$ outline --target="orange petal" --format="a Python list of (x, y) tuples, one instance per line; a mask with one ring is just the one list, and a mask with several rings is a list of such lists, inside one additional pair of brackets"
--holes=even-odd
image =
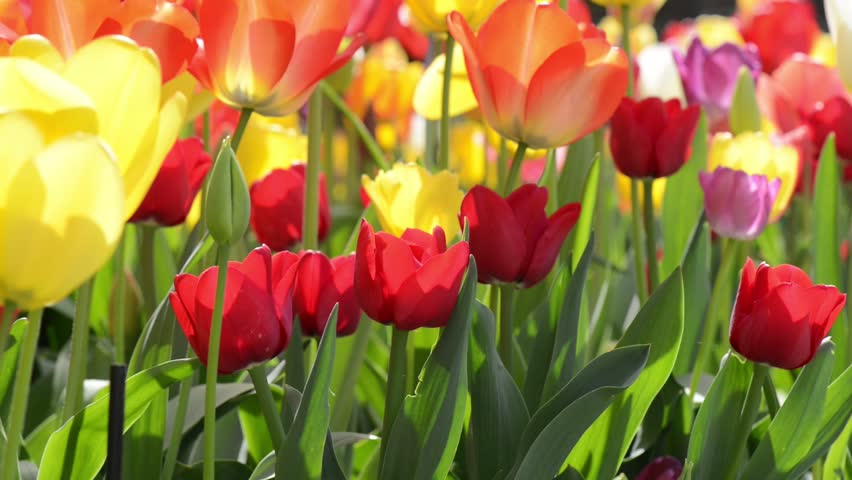
[(457, 12), (453, 12), (447, 18), (448, 31), (461, 46), (463, 50), (467, 72), (476, 99), (485, 118), (491, 121), (497, 117), (493, 94), (481, 68), (478, 40), (462, 15)]
[(119, 6), (119, 0), (32, 0), (32, 15), (30, 19), (30, 33), (40, 34), (49, 39), (67, 59), (75, 50), (92, 39), (103, 22)]

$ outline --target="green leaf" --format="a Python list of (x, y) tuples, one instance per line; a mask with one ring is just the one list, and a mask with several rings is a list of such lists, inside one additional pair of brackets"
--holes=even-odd
[[(104, 464), (106, 453), (109, 393), (90, 404), (53, 433), (47, 443), (40, 467), (38, 479), (51, 480), (92, 480)], [(129, 378), (126, 385), (125, 421), (124, 428), (125, 432), (139, 419), (153, 398), (173, 384), (193, 374), (200, 364), (197, 360), (182, 359), (168, 362), (136, 374)]]
[(750, 70), (743, 66), (740, 69), (735, 90), (733, 95), (729, 118), (730, 126), (730, 131), (735, 135), (747, 132), (757, 132), (762, 130), (762, 119), (756, 96), (755, 83)]
[(703, 193), (698, 183), (698, 173), (706, 168), (707, 164), (708, 144), (708, 126), (706, 115), (702, 114), (693, 139), (691, 157), (683, 167), (674, 175), (667, 178), (663, 204), (662, 218), (664, 250), (661, 275), (666, 276), (675, 269), (681, 262), (692, 231), (692, 226), (696, 224), (703, 207)]
[[(215, 477), (219, 479), (240, 479), (247, 478), (251, 473), (251, 469), (244, 464), (230, 460), (217, 460), (214, 467), (215, 473)], [(174, 478), (185, 480), (203, 480), (203, 461), (190, 466), (178, 463), (175, 469)]]
[(249, 457), (252, 461), (257, 462), (275, 449), (264, 417), (261, 410), (260, 404), (256, 395), (249, 395), (240, 402), (238, 410), (238, 415)]
[(408, 396), (391, 429), (388, 445), (381, 471), (381, 479), (386, 480), (408, 479), (413, 480), (446, 479), (458, 446), (464, 422), (467, 398), (467, 354), (476, 289), (477, 273), (475, 261), (471, 256), (467, 275), (458, 297), (455, 308), (433, 351), (426, 362), (420, 375), (420, 381), (413, 396)]
[(259, 461), (248, 480), (269, 480), (275, 478), (276, 456), (274, 451), (271, 451)]
[(294, 420), (277, 460), (276, 477), (299, 480), (304, 479), (317, 480), (323, 477), (323, 457), (330, 418), (330, 383), (335, 354), (338, 309), (336, 304), (331, 313), (317, 351), (316, 358), (306, 383), (305, 390)]
[(6, 349), (2, 354), (2, 370), (0, 370), (0, 403), (5, 398), (17, 370), (17, 361), (22, 339), (28, 327), (28, 320), (24, 318), (18, 320), (13, 323), (10, 330)]
[(693, 463), (692, 478), (696, 480), (713, 480), (723, 478), (727, 465), (740, 452), (733, 452), (733, 443), (738, 427), (737, 422), (732, 420), (740, 416), (752, 376), (752, 364), (741, 360), (735, 355), (729, 354), (722, 360), (722, 365), (705, 398), (691, 431), (687, 460)]
[(595, 144), (595, 134), (590, 134), (571, 144), (566, 157), (565, 165), (560, 174), (558, 183), (559, 205), (563, 205), (574, 202), (581, 202), (585, 183), (584, 181), (588, 174), (596, 155)]
[[(333, 454), (333, 449), (349, 446), (367, 440), (374, 441), (380, 439), (374, 435), (349, 432), (335, 432), (330, 434), (331, 441), (326, 441), (326, 454), (330, 446)], [(270, 451), (267, 455), (262, 458), (257, 464), (248, 480), (266, 480), (275, 478), (276, 455), (274, 451)], [(337, 477), (329, 477), (324, 469), (322, 478), (325, 480), (329, 478), (339, 478)], [(345, 477), (339, 477), (345, 479)]]
[(711, 294), (711, 253), (709, 229), (702, 216), (694, 229), (682, 263), (684, 289), (684, 330), (678, 357), (673, 372), (676, 376), (689, 373), (697, 352), (698, 336), (702, 330), (705, 313)]
[(802, 370), (793, 387), (743, 471), (741, 478), (769, 480), (794, 479), (800, 478), (803, 468), (808, 468), (811, 464), (803, 465), (802, 461), (806, 458), (820, 431), (827, 391), (832, 373), (834, 361), (834, 345), (830, 339), (825, 339), (813, 360)]
[(683, 330), (684, 298), (681, 270), (677, 268), (669, 278), (655, 291), (630, 325), (617, 346), (621, 347), (633, 345), (650, 344), (651, 348), (647, 366), (633, 385), (620, 395), (606, 411), (586, 432), (569, 456), (569, 464), (580, 471), (587, 478), (601, 479), (614, 477), (642, 420), (653, 400), (669, 378), (678, 352)]
[(507, 472), (511, 467), (521, 434), (529, 419), (529, 414), (520, 391), (499, 357), (495, 342), (496, 335), (495, 320), (492, 312), (483, 303), (475, 302), (473, 328), (469, 352), (468, 369), (471, 402), (470, 429), (478, 478), (491, 479), (500, 471)]
[(556, 475), (576, 442), (587, 429), (612, 402), (616, 394), (625, 390), (638, 378), (648, 359), (650, 350), (650, 345), (634, 345), (613, 350), (596, 358), (535, 413), (521, 436), (512, 477), (517, 479), (536, 478), (551, 478)]
[(580, 257), (576, 252), (585, 251), (591, 243), (591, 231), (592, 221), (594, 217), (600, 173), (600, 153), (598, 153), (589, 169), (584, 185), (581, 203), (582, 207), (580, 216), (571, 234), (573, 238), (573, 252), (574, 252), (572, 268), (576, 270), (580, 261)]

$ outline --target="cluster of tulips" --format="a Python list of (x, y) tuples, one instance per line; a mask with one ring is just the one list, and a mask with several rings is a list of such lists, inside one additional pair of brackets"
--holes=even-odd
[(651, 25), (664, 0), (591, 0), (608, 14), (595, 25), (585, 0), (18, 0), (0, 2), (0, 317), (0, 480), (185, 479), (552, 479), (727, 480), (852, 478), (852, 318), (842, 288), (852, 285), (852, 188), (852, 2), (825, 0), (829, 32), (822, 32), (809, 0), (740, 0), (734, 17), (704, 16), (670, 24), (659, 34)]

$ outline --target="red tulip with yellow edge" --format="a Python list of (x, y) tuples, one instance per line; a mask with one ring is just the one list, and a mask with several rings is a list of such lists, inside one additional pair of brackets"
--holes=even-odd
[(475, 35), (463, 16), (455, 11), (447, 19), (450, 33), (463, 47), (469, 77), (482, 112), (489, 125), (508, 139), (523, 143), (534, 148), (550, 148), (567, 144), (590, 133), (604, 125), (614, 112), (626, 91), (628, 80), (628, 60), (621, 50), (612, 46), (595, 32), (584, 33), (573, 18), (555, 3), (538, 5), (535, 0), (509, 0), (498, 7)]

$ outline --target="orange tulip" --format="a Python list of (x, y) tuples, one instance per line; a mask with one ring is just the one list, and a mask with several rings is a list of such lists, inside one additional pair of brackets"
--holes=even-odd
[(329, 0), (205, 0), (200, 7), (200, 37), (203, 42), (203, 60), (193, 64), (191, 69), (198, 79), (224, 103), (236, 108), (251, 108), (265, 116), (282, 116), (295, 112), (305, 103), (318, 82), (344, 65), (364, 41), (359, 37), (338, 55), (338, 50), (348, 24), (351, 7), (350, 2)]
[(507, 138), (535, 148), (551, 148), (569, 143), (603, 126), (612, 115), (626, 92), (628, 77), (628, 63), (623, 51), (612, 46), (593, 31), (582, 32), (576, 21), (554, 3), (540, 5), (534, 0), (508, 0), (496, 9), (475, 35), (463, 17), (455, 11), (448, 16), (449, 33), (463, 46), (469, 78), (483, 114), (491, 127)]

